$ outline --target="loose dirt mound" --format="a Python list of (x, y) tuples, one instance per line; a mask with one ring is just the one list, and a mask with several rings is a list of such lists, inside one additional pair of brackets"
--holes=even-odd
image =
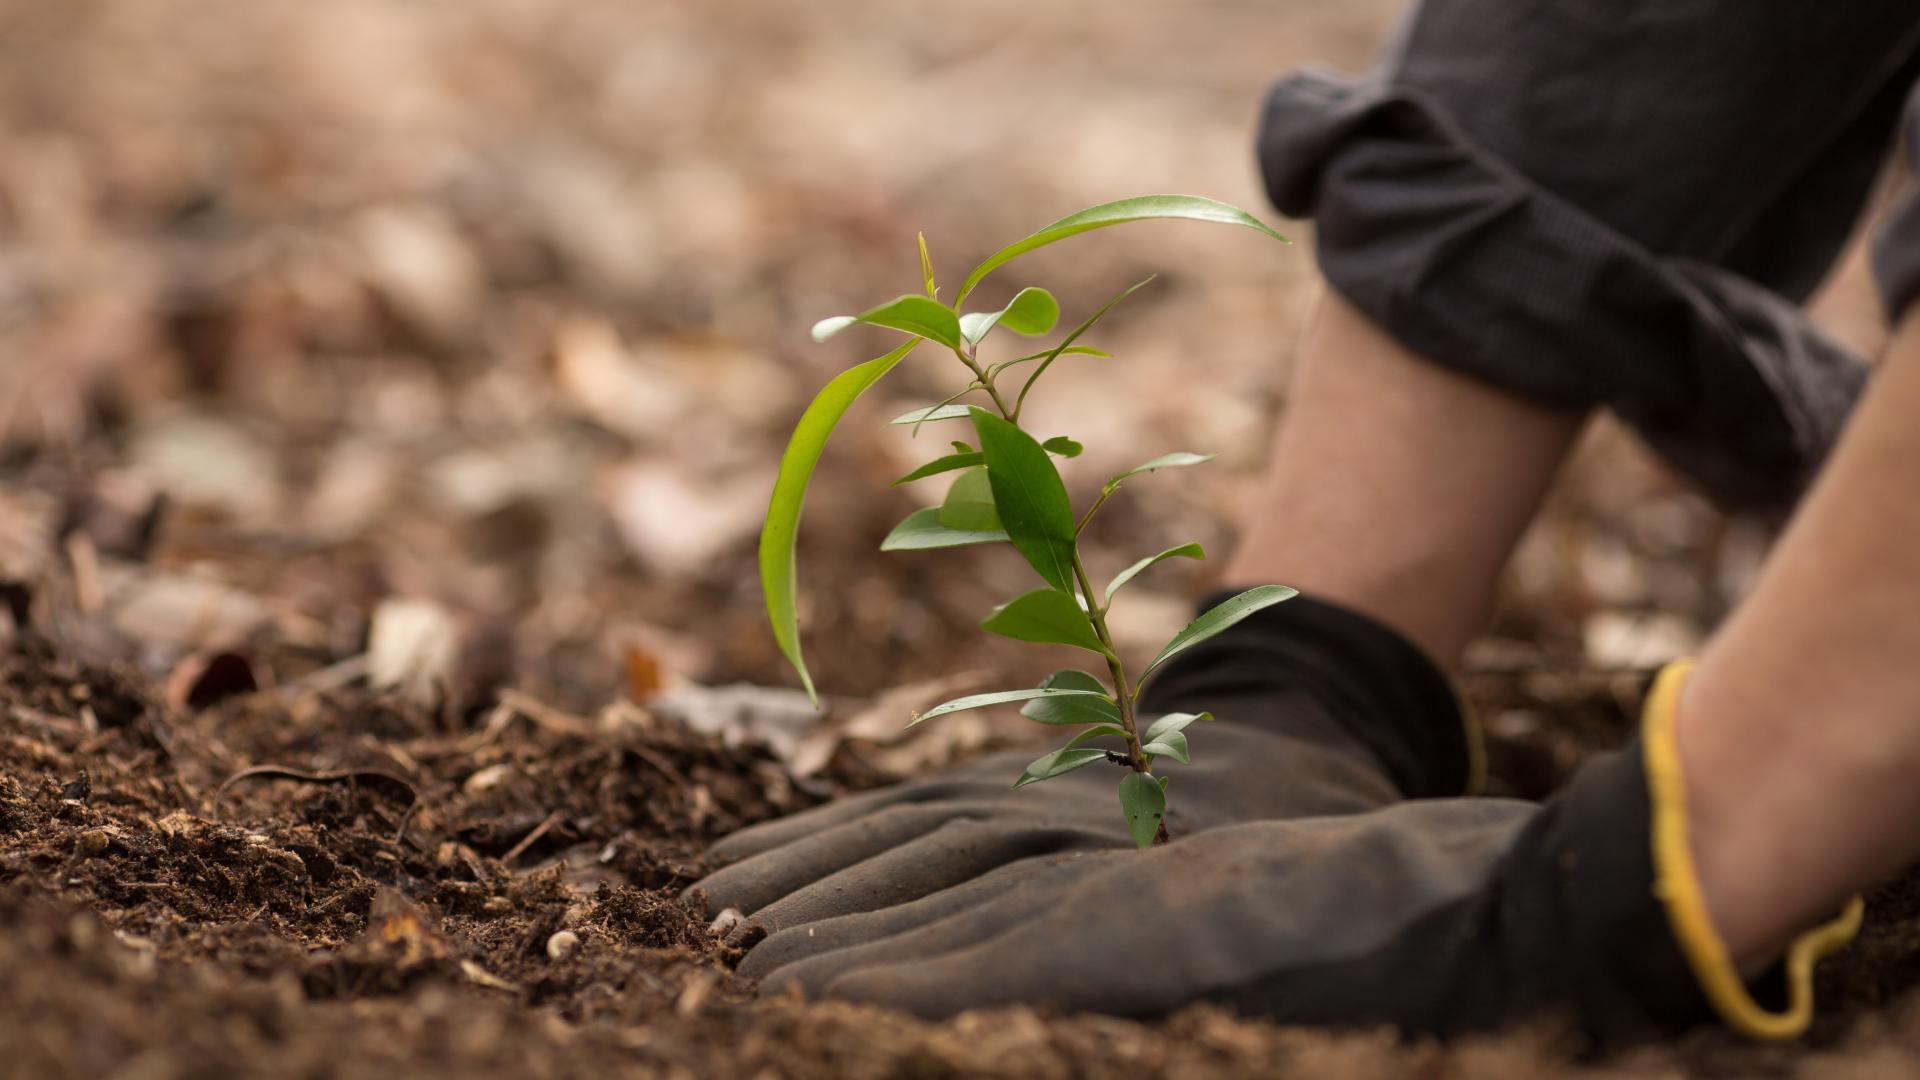
[[(166, 711), (139, 680), (26, 648), (0, 680), (0, 919), (0, 1048), (20, 1076), (364, 1075), (377, 1067), (448, 1076), (600, 1073), (819, 1076), (1257, 1076), (1290, 1069), (1348, 1075), (1454, 1068), (1531, 1075), (1573, 1067), (1581, 1045), (1546, 1028), (1447, 1046), (1401, 1043), (1387, 1033), (1338, 1035), (1280, 1028), (1197, 1008), (1158, 1025), (1000, 1009), (933, 1026), (875, 1009), (756, 999), (729, 967), (736, 958), (675, 895), (700, 873), (702, 844), (731, 828), (809, 803), (772, 758), (660, 726), (629, 706), (591, 721), (512, 713), (484, 728), (447, 734), (422, 710), (363, 690), (255, 693), (191, 715)], [(1828, 971), (1823, 992), (1837, 1008), (1814, 1043), (1834, 1050), (1754, 1049), (1714, 1034), (1605, 1065), (1630, 1076), (1686, 1065), (1729, 1076), (1838, 1060), (1900, 1067), (1911, 1060), (1893, 1034), (1915, 1003), (1882, 1013), (1890, 996), (1915, 980), (1920, 898), (1910, 883), (1876, 898), (1868, 936)], [(1551, 752), (1511, 743), (1507, 760)]]

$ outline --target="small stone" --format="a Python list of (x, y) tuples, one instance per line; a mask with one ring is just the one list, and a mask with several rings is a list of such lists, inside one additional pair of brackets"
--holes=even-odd
[(550, 936), (546, 943), (546, 952), (550, 959), (556, 962), (565, 960), (578, 948), (580, 940), (577, 934), (569, 930), (561, 930)]
[(462, 785), (464, 792), (471, 795), (483, 794), (497, 788), (514, 774), (514, 766), (506, 764), (497, 764), (479, 769), (469, 776)]
[(81, 832), (77, 840), (78, 851), (86, 855), (98, 855), (106, 851), (112, 842), (112, 830), (102, 827), (89, 829)]

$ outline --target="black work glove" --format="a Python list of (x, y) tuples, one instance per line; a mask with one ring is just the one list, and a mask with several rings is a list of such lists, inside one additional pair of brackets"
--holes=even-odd
[[(1378, 624), (1330, 604), (1302, 596), (1262, 612), (1170, 662), (1141, 696), (1141, 717), (1175, 711), (1210, 712), (1220, 720), (1188, 729), (1194, 745), (1193, 765), (1173, 768), (1166, 827), (1175, 838), (1230, 823), (1355, 813), (1410, 797), (1458, 794), (1468, 786), (1472, 756), (1459, 709), (1444, 677), (1413, 646)], [(713, 855), (736, 863), (698, 883), (713, 911), (736, 908), (769, 933), (836, 915), (887, 908), (963, 884), (1016, 860), (1075, 851), (1134, 848), (1115, 793), (1120, 770), (1097, 764), (1025, 789), (1011, 789), (1033, 751), (991, 756), (932, 779), (909, 782), (741, 831), (715, 845)], [(747, 971), (762, 971), (778, 950), (761, 949), (748, 959)]]
[[(1562, 1012), (1604, 1040), (1679, 1029), (1715, 1015), (1758, 1038), (1798, 1035), (1811, 1017), (1810, 967), (1857, 928), (1860, 906), (1795, 942), (1780, 964), (1751, 986), (1741, 980), (1711, 928), (1687, 847), (1684, 791), (1672, 738), (1671, 711), (1685, 669), (1673, 667), (1655, 688), (1642, 737), (1625, 751), (1593, 760), (1548, 804), (1476, 798), (1365, 801), (1388, 784), (1410, 794), (1430, 794), (1435, 777), (1464, 777), (1464, 739), (1392, 721), (1406, 715), (1434, 720), (1453, 709), (1443, 681), (1396, 670), (1368, 679), (1336, 661), (1377, 655), (1335, 643), (1378, 639), (1385, 632), (1323, 604), (1287, 612), (1288, 604), (1253, 617), (1168, 677), (1159, 707), (1271, 718), (1278, 704), (1314, 734), (1292, 739), (1318, 756), (1305, 768), (1266, 758), (1221, 762), (1224, 783), (1243, 795), (1209, 802), (1192, 770), (1186, 795), (1200, 814), (1263, 805), (1273, 814), (1191, 826), (1166, 846), (1135, 852), (1114, 826), (1097, 842), (1098, 821), (1066, 827), (1071, 843), (1000, 843), (1045, 830), (988, 799), (975, 806), (990, 828), (950, 825), (907, 848), (873, 847), (871, 859), (808, 880), (791, 833), (778, 835), (769, 850), (704, 883), (718, 903), (737, 903), (774, 931), (742, 964), (769, 991), (797, 984), (814, 993), (884, 1003), (931, 1017), (1016, 1001), (1146, 1018), (1204, 999), (1285, 1021), (1341, 1025), (1390, 1024), (1439, 1033), (1482, 1028), (1541, 1011)], [(879, 796), (933, 792), (927, 803), (944, 808), (969, 786), (910, 785)], [(1242, 763), (1297, 791), (1303, 811), (1238, 772)], [(857, 811), (844, 823), (831, 807), (794, 820), (830, 820), (823, 837), (873, 816)], [(1457, 759), (1428, 775), (1413, 754), (1451, 748)], [(1306, 650), (1317, 678), (1298, 678), (1298, 658), (1271, 648)], [(927, 862), (938, 879), (961, 878), (934, 892), (924, 889)], [(1389, 700), (1399, 712), (1369, 712)]]

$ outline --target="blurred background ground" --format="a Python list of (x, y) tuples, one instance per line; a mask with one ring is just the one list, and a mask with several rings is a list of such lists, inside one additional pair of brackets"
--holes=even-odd
[[(1289, 67), (1363, 65), (1398, 4), (918, 4), (558, 0), (3, 1), (0, 19), (0, 636), (12, 653), (0, 720), (16, 818), (0, 817), (11, 975), (81, 980), (96, 962), (87, 919), (148, 944), (166, 994), (265, 995), (282, 1041), (144, 1040), (117, 968), (88, 997), (128, 1024), (98, 1056), (73, 1056), (87, 1020), (60, 991), (33, 1000), (44, 1030), (0, 1027), (46, 1073), (239, 1071), (366, 1034), (305, 1002), (364, 997), (335, 954), (395, 917), (375, 896), (390, 887), (452, 918), (437, 949), (504, 968), (544, 961), (485, 927), (489, 901), (529, 942), (575, 924), (664, 971), (606, 1018), (583, 1002), (618, 964), (543, 996), (529, 974), (468, 1015), (471, 974), (388, 989), (366, 1029), (446, 1068), (533, 1067), (460, 1041), (477, 1015), (550, 1050), (581, 1038), (604, 1068), (714, 1068), (746, 1031), (774, 1041), (734, 1065), (778, 1073), (1110, 1070), (1456, 1066), (1476, 1052), (1521, 1072), (1564, 1061), (1567, 1046), (1539, 1033), (1460, 1052), (1297, 1034), (1205, 1013), (1176, 1022), (1179, 1053), (1140, 1026), (1010, 1017), (1007, 1057), (946, 1029), (828, 1008), (749, 1007), (708, 942), (632, 932), (663, 924), (577, 892), (604, 883), (655, 899), (688, 877), (712, 834), (833, 792), (934, 766), (1020, 732), (1005, 719), (967, 717), (902, 743), (905, 710), (978, 683), (1022, 684), (1049, 666), (974, 625), (1026, 578), (1002, 550), (879, 556), (879, 537), (941, 486), (885, 486), (942, 445), (882, 421), (952, 390), (954, 372), (918, 356), (849, 416), (816, 478), (801, 543), (803, 626), (832, 717), (819, 728), (784, 695), (701, 688), (792, 685), (767, 633), (752, 561), (755, 533), (784, 435), (815, 387), (887, 345), (878, 333), (811, 344), (810, 323), (915, 288), (921, 229), (946, 282), (1005, 242), (1082, 205), (1155, 190), (1211, 195), (1267, 214), (1249, 151), (1263, 84)], [(1031, 257), (983, 290), (983, 302), (1044, 282), (1075, 317), (1150, 271), (1161, 276), (1094, 335), (1117, 359), (1062, 364), (1032, 416), (1090, 447), (1067, 471), (1076, 497), (1112, 472), (1171, 449), (1220, 453), (1212, 467), (1127, 488), (1093, 540), (1095, 571), (1192, 538), (1220, 557), (1278, 415), (1285, 367), (1317, 286), (1307, 242), (1283, 249), (1250, 233), (1170, 224), (1115, 230)], [(1618, 739), (1648, 670), (1694, 648), (1749, 582), (1770, 536), (1767, 523), (1725, 518), (1603, 423), (1522, 551), (1494, 637), (1471, 654), (1466, 688), (1492, 731), (1502, 791), (1539, 795), (1582, 753)], [(260, 901), (288, 907), (250, 962), (210, 939), (254, 910), (232, 886), (170, 880), (144, 897), (111, 874), (73, 875), (71, 859), (198, 843), (298, 851), (317, 821), (362, 845), (352, 873)], [(219, 781), (253, 764), (395, 772), (424, 804), (411, 823), (364, 793), (273, 780), (268, 793), (219, 804)], [(1117, 611), (1123, 647), (1163, 640), (1213, 580), (1203, 565), (1165, 570)], [(1819, 307), (1842, 334), (1869, 348), (1880, 332), (1870, 297), (1845, 280)], [(1870, 1015), (1836, 1030), (1857, 1065), (1889, 1050)], [(597, 784), (605, 805), (541, 803), (541, 783)], [(1653, 1072), (1719, 1060), (1712, 1045), (1632, 1065)], [(217, 986), (187, 988), (173, 965), (211, 957)], [(855, 1068), (830, 1043), (870, 1035), (883, 1047)], [(593, 881), (557, 871), (570, 851), (610, 868)], [(272, 968), (318, 954), (331, 965), (286, 983)], [(1867, 974), (1851, 983), (1863, 1001), (1905, 982)], [(91, 705), (104, 686), (126, 695), (119, 722)], [(124, 783), (102, 808), (75, 784)], [(527, 894), (538, 872), (560, 874), (545, 901)], [(1785, 1071), (1796, 1057), (1728, 1058)]]

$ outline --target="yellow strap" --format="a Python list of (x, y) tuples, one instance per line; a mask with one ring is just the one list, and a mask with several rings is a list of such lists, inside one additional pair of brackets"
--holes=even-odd
[(1753, 1039), (1792, 1040), (1807, 1030), (1813, 1014), (1812, 969), (1818, 960), (1849, 943), (1859, 930), (1865, 905), (1854, 896), (1837, 919), (1799, 935), (1787, 948), (1784, 960), (1789, 1003), (1783, 1012), (1770, 1012), (1753, 999), (1711, 921), (1689, 843), (1686, 790), (1674, 733), (1675, 707), (1693, 662), (1682, 659), (1666, 666), (1658, 676), (1644, 710), (1643, 751), (1651, 804), (1655, 895), (1663, 902), (1676, 938), (1701, 989), (1726, 1024)]

